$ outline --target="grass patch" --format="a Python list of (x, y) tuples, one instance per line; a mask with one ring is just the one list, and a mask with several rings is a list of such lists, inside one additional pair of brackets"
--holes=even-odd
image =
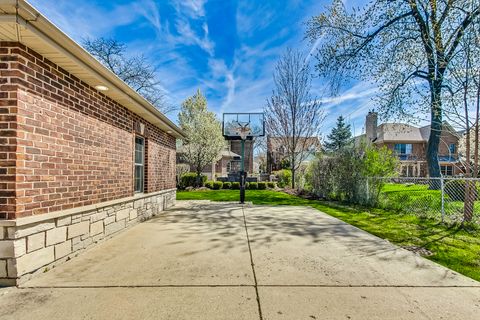
[[(420, 216), (441, 220), (442, 195), (440, 190), (429, 190), (428, 185), (422, 184), (399, 184), (389, 183), (384, 185), (380, 194), (379, 202), (378, 206), (384, 209), (397, 212), (400, 211), (410, 213), (414, 213)], [(464, 203), (463, 200), (453, 199), (449, 196), (448, 187), (446, 183), (446, 190), (444, 196), (444, 219), (448, 222), (461, 222), (463, 218)], [(474, 201), (473, 220), (480, 223), (480, 201)], [(463, 199), (464, 195), (463, 189), (455, 185), (450, 185), (452, 195)]]
[[(473, 225), (468, 229), (444, 225), (433, 219), (419, 217), (412, 214), (401, 214), (391, 211), (376, 209), (369, 209), (347, 206), (335, 203), (306, 199), (280, 192), (269, 190), (248, 190), (246, 194), (246, 200), (261, 205), (283, 205), (310, 206), (384, 239), (401, 246), (407, 247), (411, 246), (425, 248), (433, 253), (433, 255), (425, 257), (464, 275), (480, 281), (480, 229)], [(239, 201), (239, 190), (209, 190), (207, 191), (177, 191), (177, 200)]]

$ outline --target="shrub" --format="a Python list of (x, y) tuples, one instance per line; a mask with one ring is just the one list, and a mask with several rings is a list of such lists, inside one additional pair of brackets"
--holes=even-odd
[(276, 171), (275, 174), (278, 180), (278, 186), (282, 188), (287, 187), (291, 187), (292, 183), (292, 174), (291, 170), (285, 169), (281, 169), (283, 170)]
[(223, 189), (230, 189), (232, 187), (232, 183), (230, 182), (224, 182), (223, 185)]
[(258, 182), (258, 189), (261, 190), (265, 190), (267, 186), (268, 185), (264, 182)]
[(320, 155), (315, 160), (310, 163), (309, 173), (307, 177), (310, 181), (306, 181), (312, 191), (318, 198), (330, 200), (336, 200), (363, 205), (374, 206), (378, 203), (380, 193), (384, 184), (384, 179), (375, 179), (375, 177), (390, 177), (394, 175), (396, 171), (398, 160), (391, 150), (384, 147), (380, 148), (362, 143), (361, 145), (344, 148), (339, 150), (332, 154)]
[(219, 181), (215, 181), (214, 183), (213, 181), (213, 188), (214, 190), (218, 190), (222, 188), (223, 186), (223, 182)]
[(257, 190), (258, 188), (258, 183), (256, 182), (252, 182), (248, 183), (248, 189), (251, 190)]
[(240, 183), (238, 182), (232, 182), (231, 187), (231, 189), (238, 190), (240, 189)]
[[(197, 174), (195, 173), (189, 172), (191, 173), (186, 173), (181, 176), (180, 183), (181, 188), (194, 187), (198, 184), (196, 182), (197, 180)], [(207, 180), (207, 176), (203, 175), (201, 175), (201, 186), (203, 186)]]
[(205, 188), (206, 187), (210, 189), (213, 189), (214, 187), (214, 181), (209, 180), (209, 182), (208, 180), (205, 184)]
[(176, 164), (176, 179), (177, 187), (182, 189), (184, 188), (181, 184), (181, 178), (182, 176), (190, 171), (190, 166), (187, 164)]
[(248, 182), (245, 183), (245, 188), (246, 190), (250, 188), (250, 183)]
[(276, 183), (274, 182), (267, 182), (267, 183), (268, 188), (272, 188), (272, 189), (276, 188)]

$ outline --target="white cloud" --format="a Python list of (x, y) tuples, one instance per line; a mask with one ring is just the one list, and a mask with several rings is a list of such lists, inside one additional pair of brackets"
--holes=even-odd
[(340, 95), (323, 98), (322, 97), (321, 102), (328, 105), (333, 106), (343, 103), (350, 100), (357, 100), (365, 98), (370, 98), (374, 96), (378, 92), (378, 88), (370, 84), (362, 82), (357, 84), (343, 92)]
[(187, 15), (192, 19), (196, 19), (200, 17), (204, 17), (206, 13), (205, 12), (205, 5), (207, 1), (205, 0), (174, 0), (173, 3), (177, 11)]
[(87, 37), (96, 37), (107, 34), (116, 28), (120, 26), (131, 24), (141, 16), (138, 10), (138, 4), (134, 3), (115, 5), (112, 10), (107, 10), (84, 1), (55, 1), (53, 5), (51, 1), (30, 0), (31, 4), (55, 23), (63, 31), (77, 41)]
[(135, 3), (135, 7), (138, 12), (142, 14), (142, 16), (154, 26), (156, 30), (160, 31), (162, 30), (161, 19), (159, 9), (156, 3), (152, 0), (143, 0), (145, 1), (140, 1)]
[(209, 39), (208, 32), (208, 25), (205, 23), (202, 24), (203, 35), (199, 35), (198, 32), (193, 29), (189, 21), (183, 18), (179, 18), (176, 22), (176, 29), (180, 36), (171, 38), (177, 43), (181, 43), (183, 45), (196, 45), (201, 48), (211, 56), (215, 55), (214, 54), (214, 43)]

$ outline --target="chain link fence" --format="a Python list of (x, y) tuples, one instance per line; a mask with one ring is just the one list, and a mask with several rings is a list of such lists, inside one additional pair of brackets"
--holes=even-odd
[(398, 177), (396, 178), (370, 178), (366, 179), (365, 192), (368, 203), (373, 206), (401, 213), (412, 213), (420, 217), (431, 218), (447, 223), (459, 223), (465, 221), (471, 221), (475, 223), (480, 223), (480, 179), (476, 178), (453, 178), (449, 177), (435, 178)]

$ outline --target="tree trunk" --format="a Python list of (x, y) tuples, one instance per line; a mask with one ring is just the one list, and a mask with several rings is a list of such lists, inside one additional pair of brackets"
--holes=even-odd
[[(467, 181), (466, 179), (465, 184), (465, 188), (464, 211), (464, 221), (468, 222), (472, 220), (473, 216), (474, 202), (477, 196), (476, 194), (475, 183), (470, 180), (468, 180), (471, 176), (471, 154), (470, 150), (471, 146), (471, 141), (470, 126), (468, 112), (468, 70), (465, 83), (463, 96), (464, 108), (466, 127), (466, 158), (465, 165)], [(468, 69), (468, 60), (467, 62), (467, 71)]]
[(479, 73), (479, 83), (477, 83), (476, 107), (475, 124), (474, 151), (474, 164), (473, 177), (477, 178), (478, 176), (479, 154), (479, 132), (480, 100), (480, 71)]
[[(442, 129), (442, 116), (441, 91), (441, 82), (435, 81), (431, 86), (431, 124), (430, 135), (427, 146), (427, 160), (428, 170), (429, 176), (433, 178), (437, 178), (441, 176), (440, 166), (438, 159), (438, 151)], [(438, 180), (434, 179), (430, 184), (430, 189), (440, 189), (440, 184)]]
[(201, 174), (202, 170), (201, 169), (203, 168), (199, 168), (197, 165), (197, 169), (196, 171), (197, 175), (196, 180), (196, 186), (197, 188), (202, 187)]
[(292, 171), (292, 186), (291, 184), (292, 189), (295, 189), (295, 175), (296, 171), (294, 167), (292, 165), (291, 173)]
[[(476, 192), (475, 183), (470, 180), (465, 180), (465, 188), (464, 211), (464, 221), (468, 222), (472, 220), (473, 216), (474, 202), (477, 196)], [(470, 148), (470, 129), (467, 121), (466, 142), (466, 177), (469, 178), (471, 177)], [(468, 122), (468, 117), (467, 120)]]

